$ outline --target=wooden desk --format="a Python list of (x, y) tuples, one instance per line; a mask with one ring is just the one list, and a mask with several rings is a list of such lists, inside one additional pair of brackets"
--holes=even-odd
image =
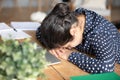
[[(70, 80), (70, 77), (73, 76), (82, 75), (86, 75), (89, 73), (82, 71), (82, 70), (71, 63), (67, 61), (63, 60), (61, 60), (61, 63), (54, 65), (49, 66), (45, 69), (45, 73), (48, 78), (47, 80)], [(24, 31), (33, 37), (31, 39), (36, 42), (38, 41), (35, 39), (35, 32), (33, 31)], [(119, 76), (120, 74), (120, 64), (116, 64), (115, 67), (115, 71)], [(38, 80), (40, 80), (39, 78)]]

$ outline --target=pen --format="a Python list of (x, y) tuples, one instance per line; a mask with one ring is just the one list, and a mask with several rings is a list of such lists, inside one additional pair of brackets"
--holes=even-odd
[(12, 27), (14, 31), (18, 32), (17, 31), (14, 27)]
[(14, 27), (13, 30), (17, 32), (17, 31)]

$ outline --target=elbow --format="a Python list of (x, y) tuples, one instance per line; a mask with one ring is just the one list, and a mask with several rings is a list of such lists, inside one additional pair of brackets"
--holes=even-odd
[(89, 72), (93, 74), (104, 73), (113, 72), (114, 70), (114, 66), (110, 67), (101, 66), (101, 67), (102, 68), (98, 67), (93, 71), (91, 71)]
[(108, 70), (103, 69), (102, 70), (101, 69), (99, 73), (104, 73), (113, 72), (115, 70), (113, 69), (109, 69), (111, 70), (107, 69)]
[(99, 69), (99, 73), (104, 73), (113, 72), (114, 71), (114, 67), (115, 67), (114, 63), (102, 63), (100, 68)]
[(99, 73), (104, 73), (113, 72), (114, 70), (114, 66), (102, 66), (98, 72)]

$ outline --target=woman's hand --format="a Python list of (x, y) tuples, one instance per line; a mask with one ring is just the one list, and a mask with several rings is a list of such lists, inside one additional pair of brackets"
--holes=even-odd
[(49, 52), (58, 58), (61, 58), (67, 60), (69, 56), (73, 51), (72, 49), (61, 48), (57, 48), (55, 49), (49, 50)]

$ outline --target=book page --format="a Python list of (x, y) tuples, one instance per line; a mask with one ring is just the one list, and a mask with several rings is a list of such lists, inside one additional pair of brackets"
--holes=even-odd
[(18, 29), (23, 30), (37, 30), (37, 29), (40, 25), (40, 23), (38, 22), (12, 22), (10, 23), (11, 27), (12, 27), (18, 30)]
[(19, 39), (30, 38), (31, 36), (24, 32), (20, 30), (14, 31), (16, 30), (11, 29), (9, 30), (5, 30), (0, 32), (1, 38), (4, 39)]
[(6, 30), (13, 29), (6, 24), (7, 23), (2, 22), (0, 24), (0, 32), (4, 30)]

